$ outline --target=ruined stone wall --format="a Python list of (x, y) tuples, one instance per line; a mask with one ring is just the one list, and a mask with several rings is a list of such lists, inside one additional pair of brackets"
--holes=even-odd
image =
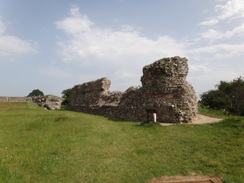
[(107, 78), (102, 78), (95, 81), (90, 82), (82, 84), (83, 85), (77, 85), (72, 88), (71, 99), (70, 105), (69, 105), (68, 109), (71, 110), (84, 112), (93, 114), (97, 114), (106, 116), (113, 117), (114, 111), (115, 109), (118, 105), (122, 96), (122, 94), (121, 93), (113, 94), (110, 93), (109, 90), (111, 83), (111, 81)]
[(44, 95), (46, 96), (34, 97), (0, 97), (0, 102), (33, 102), (38, 104), (38, 105), (50, 110), (59, 109), (61, 108), (61, 104), (63, 100), (64, 99), (57, 96), (51, 95)]
[(32, 102), (32, 97), (0, 97), (0, 102)]
[[(187, 58), (173, 57), (159, 60), (143, 68), (143, 76), (141, 77), (142, 87), (137, 93), (138, 100), (135, 103), (138, 105), (132, 107), (136, 107), (136, 111), (138, 111), (144, 115), (140, 115), (141, 119), (145, 119), (145, 112), (142, 112), (146, 109), (153, 111), (156, 111), (158, 120), (164, 122), (188, 122), (193, 120), (196, 116), (197, 109), (197, 105), (195, 93), (193, 87), (186, 81), (186, 77), (188, 73), (188, 69)], [(133, 111), (132, 109), (127, 111)]]
[(101, 78), (101, 79), (80, 85), (76, 85), (72, 90), (72, 96), (76, 96), (72, 98), (71, 103), (74, 106), (88, 106), (92, 108), (93, 107), (99, 107), (105, 104), (106, 102), (106, 97), (109, 96), (109, 89), (111, 82), (111, 81), (106, 78)]
[(38, 105), (47, 109), (51, 110), (60, 109), (61, 107), (61, 105), (64, 99), (60, 97), (52, 95), (44, 95), (46, 96), (34, 97), (33, 96), (32, 101), (36, 103)]
[(190, 122), (196, 118), (197, 108), (197, 103), (195, 93), (193, 87), (185, 80), (188, 73), (188, 66), (186, 58), (174, 57), (170, 58), (164, 58), (144, 67), (143, 70), (143, 75), (141, 78), (142, 87), (140, 88), (131, 87), (123, 93), (113, 95), (109, 93), (109, 88), (111, 83), (109, 79), (105, 78), (102, 78), (98, 80), (80, 85), (76, 85), (72, 90), (71, 103), (69, 107), (70, 110), (80, 111), (95, 114), (101, 115), (112, 118), (136, 121), (147, 121), (149, 116), (152, 121), (152, 111), (157, 113), (157, 121), (164, 122), (170, 122), (174, 123), (183, 122)]

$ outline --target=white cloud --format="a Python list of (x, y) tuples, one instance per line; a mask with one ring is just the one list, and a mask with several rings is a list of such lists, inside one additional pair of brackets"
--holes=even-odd
[(93, 22), (89, 20), (87, 16), (80, 14), (77, 7), (71, 9), (70, 13), (70, 17), (64, 19), (64, 20), (56, 22), (57, 28), (58, 28), (66, 32), (72, 38), (65, 42), (61, 41), (60, 40), (59, 44), (62, 48), (62, 52), (63, 60), (67, 62), (81, 62), (86, 63), (86, 60), (90, 59), (99, 60), (103, 60), (109, 62), (118, 62), (118, 58), (125, 61), (130, 61), (125, 58), (121, 57), (134, 58), (140, 55), (146, 56), (151, 55), (163, 56), (182, 55), (185, 45), (179, 42), (174, 39), (167, 36), (160, 36), (155, 40), (150, 39), (146, 37), (141, 36), (139, 32), (131, 26), (122, 26), (121, 31), (116, 31), (109, 29), (102, 29), (95, 26)]
[[(215, 10), (218, 14), (214, 17), (211, 18), (206, 21), (201, 22), (199, 25), (211, 27), (209, 29), (199, 34), (202, 38), (201, 42), (202, 41), (207, 41), (211, 44), (216, 41), (221, 42), (223, 46), (225, 40), (226, 41), (237, 42), (242, 43), (243, 41), (244, 29), (244, 23), (240, 23), (242, 19), (243, 21), (244, 15), (244, 0), (220, 0), (222, 1), (217, 0), (216, 2), (219, 3), (215, 6)], [(239, 45), (233, 46), (235, 45), (230, 45), (227, 47), (242, 47), (242, 45), (237, 46)], [(224, 55), (227, 53), (219, 53), (219, 55)], [(228, 52), (230, 50), (224, 50)], [(219, 46), (214, 46), (215, 48)], [(239, 20), (235, 19), (239, 18)], [(237, 21), (232, 21), (235, 20)]]
[(203, 70), (201, 70), (201, 64), (197, 65), (198, 68), (193, 68), (197, 70), (193, 70), (190, 64), (190, 71), (188, 76), (189, 82), (193, 84), (195, 90), (198, 96), (204, 92), (205, 92), (216, 87), (214, 86), (221, 81), (230, 81), (244, 74), (244, 66), (242, 62), (242, 61), (235, 59), (238, 57), (235, 57), (231, 59), (226, 58), (228, 59), (223, 58), (219, 60), (212, 58), (212, 60), (209, 59), (208, 62), (202, 57), (202, 59), (206, 63), (202, 66), (206, 66), (210, 69), (206, 72)]
[(216, 24), (223, 20), (228, 19), (231, 21), (231, 20), (239, 18), (244, 17), (244, 1), (242, 0), (230, 0), (226, 1), (218, 1), (221, 2), (225, 2), (225, 4), (217, 4), (215, 7), (215, 11), (220, 13), (215, 17), (210, 18), (206, 21), (201, 22), (199, 25), (207, 26), (211, 26)]
[(70, 13), (71, 17), (66, 18), (63, 20), (56, 23), (56, 24), (58, 28), (64, 30), (65, 32), (74, 36), (77, 34), (84, 32), (86, 32), (90, 31), (91, 25), (92, 27), (92, 22), (90, 21), (86, 15), (81, 15), (79, 12), (79, 8), (77, 7), (75, 7), (71, 9)]
[[(71, 78), (82, 78), (78, 82), (82, 83), (106, 76), (112, 80), (112, 90), (124, 90), (132, 85), (140, 85), (140, 78), (142, 74), (142, 68), (146, 65), (154, 61), (164, 57), (179, 55), (180, 56), (186, 56), (189, 60), (190, 71), (194, 74), (190, 74), (190, 78), (197, 77), (193, 80), (197, 85), (202, 75), (207, 77), (209, 73), (215, 82), (218, 78), (214, 76), (216, 63), (223, 65), (229, 59), (234, 59), (238, 57), (242, 57), (244, 48), (244, 44), (218, 42), (218, 44), (210, 44), (206, 45), (206, 41), (203, 38), (218, 40), (225, 38), (233, 39), (233, 36), (243, 34), (244, 24), (225, 32), (212, 29), (201, 34), (197, 34), (199, 37), (181, 41), (165, 35), (159, 35), (155, 40), (142, 35), (143, 28), (136, 28), (128, 25), (122, 26), (116, 30), (101, 28), (95, 23), (90, 20), (87, 15), (81, 15), (78, 8), (75, 7), (70, 10), (70, 16), (55, 23), (57, 28), (66, 33), (67, 38), (58, 42), (63, 62), (81, 68), (82, 73), (74, 73)], [(235, 59), (235, 64), (237, 65), (241, 62)], [(228, 62), (227, 65), (233, 64), (233, 62)]]
[(17, 37), (13, 36), (4, 35), (0, 36), (0, 57), (13, 57), (24, 54), (29, 53), (35, 52), (36, 51), (32, 48), (32, 44), (30, 42), (22, 40)]
[(218, 23), (220, 21), (218, 19), (214, 18), (215, 19), (210, 19), (206, 21), (201, 22), (199, 25), (208, 26), (214, 25)]
[(214, 39), (218, 39), (222, 38), (222, 35), (220, 34), (221, 33), (213, 29), (211, 29), (207, 31), (201, 34), (201, 35), (203, 38)]
[(222, 5), (220, 4), (216, 6), (216, 11), (221, 11), (221, 13), (217, 18), (221, 20), (229, 18), (234, 19), (242, 17), (244, 17), (244, 1), (242, 0), (228, 0), (226, 4)]
[(209, 64), (200, 64), (198, 65), (194, 64), (190, 64), (189, 67), (190, 70), (194, 72), (200, 72), (198, 71), (207, 72), (211, 71), (210, 66), (209, 68)]
[[(150, 62), (164, 57), (177, 55), (184, 56), (186, 44), (176, 40), (168, 36), (159, 36), (154, 40), (141, 35), (138, 28), (134, 28), (133, 26), (121, 26), (121, 29), (116, 31), (111, 29), (98, 28), (87, 16), (80, 14), (77, 7), (71, 9), (70, 16), (60, 21), (56, 22), (57, 28), (67, 33), (68, 37), (66, 41), (59, 41), (58, 43), (61, 49), (62, 60), (67, 63), (75, 63), (83, 67), (91, 68), (92, 67), (96, 67), (102, 74), (104, 70), (109, 70), (108, 75), (111, 75), (118, 80), (126, 79), (117, 76), (121, 74), (127, 78), (129, 83), (133, 77), (139, 82), (142, 67)], [(139, 74), (135, 77), (135, 72)]]
[(217, 44), (203, 47), (195, 48), (191, 48), (193, 49), (189, 50), (189, 54), (197, 55), (202, 54), (208, 54), (208, 58), (211, 59), (232, 58), (231, 57), (235, 58), (234, 57), (242, 55), (242, 53), (244, 49), (244, 43), (240, 44)]
[(14, 57), (22, 55), (24, 54), (31, 53), (35, 52), (35, 48), (34, 50), (33, 45), (30, 41), (26, 41), (19, 38), (15, 36), (13, 36), (6, 34), (6, 27), (4, 23), (0, 20), (0, 58), (3, 58), (0, 60), (6, 60), (16, 58)]
[(244, 23), (239, 26), (231, 30), (225, 32), (219, 31), (217, 31), (213, 29), (211, 29), (201, 34), (201, 35), (203, 38), (214, 39), (228, 39), (234, 36), (238, 35), (242, 35), (244, 32)]

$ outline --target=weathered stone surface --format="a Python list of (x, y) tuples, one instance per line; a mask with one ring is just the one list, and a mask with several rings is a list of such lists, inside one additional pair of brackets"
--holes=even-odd
[(169, 58), (164, 58), (144, 67), (143, 70), (143, 76), (141, 77), (142, 87), (140, 88), (131, 87), (123, 93), (114, 94), (110, 94), (109, 89), (111, 83), (109, 79), (105, 78), (75, 86), (72, 91), (71, 103), (68, 109), (72, 110), (85, 112), (93, 114), (97, 114), (112, 118), (137, 121), (143, 121), (152, 120), (152, 112), (157, 113), (157, 120), (161, 122), (169, 122), (176, 123), (183, 122), (185, 123), (190, 122), (196, 118), (197, 108), (196, 96), (193, 88), (186, 80), (188, 69), (187, 59), (179, 57), (173, 57)]
[(188, 73), (188, 69), (187, 58), (173, 57), (159, 60), (150, 65), (143, 67), (143, 75), (141, 78), (142, 85), (143, 101), (148, 101), (143, 104), (146, 108), (151, 109), (155, 109), (157, 112), (158, 120), (164, 122), (170, 121), (173, 122), (187, 122), (191, 121), (196, 118), (197, 109), (197, 105), (195, 93), (193, 87), (186, 81), (186, 77)]
[(94, 108), (99, 107), (104, 105), (108, 99), (105, 98), (108, 96), (109, 96), (109, 90), (111, 82), (109, 79), (105, 78), (102, 78), (95, 81), (90, 82), (82, 84), (83, 85), (76, 85), (72, 90), (72, 94), (70, 95), (74, 96), (71, 101), (71, 105), (75, 106), (79, 106), (96, 107)]
[(33, 102), (37, 103), (38, 105), (50, 110), (60, 109), (61, 108), (61, 104), (63, 100), (63, 98), (57, 96), (51, 95), (44, 95), (46, 96), (37, 97), (33, 97)]

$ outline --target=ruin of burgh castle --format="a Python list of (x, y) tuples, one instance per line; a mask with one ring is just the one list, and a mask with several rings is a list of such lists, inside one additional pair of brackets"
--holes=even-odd
[(71, 102), (68, 108), (70, 110), (105, 116), (106, 117), (114, 119), (119, 119), (131, 121), (152, 121), (153, 117), (152, 113), (156, 113), (157, 117), (157, 121), (171, 123), (189, 123), (195, 119), (197, 115), (197, 102), (194, 89), (186, 80), (186, 77), (188, 73), (188, 66), (187, 59), (176, 56), (177, 57), (165, 58), (161, 59), (143, 68), (143, 75), (141, 78), (142, 87), (140, 88), (131, 87), (123, 93), (119, 93), (111, 94), (109, 90), (111, 82), (108, 78), (103, 78), (72, 87)]

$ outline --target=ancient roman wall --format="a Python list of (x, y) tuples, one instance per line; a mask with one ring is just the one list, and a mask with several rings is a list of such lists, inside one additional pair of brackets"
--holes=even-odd
[(46, 96), (34, 97), (0, 97), (0, 102), (33, 102), (38, 104), (38, 105), (50, 110), (59, 109), (61, 108), (61, 104), (63, 100), (64, 99), (57, 96), (51, 95), (44, 95)]
[(32, 97), (0, 97), (0, 102), (33, 102), (32, 99)]
[(69, 108), (71, 110), (84, 112), (101, 115), (112, 118), (135, 121), (143, 121), (152, 120), (152, 113), (157, 113), (157, 121), (177, 123), (182, 122), (186, 123), (190, 122), (196, 118), (197, 110), (197, 103), (195, 93), (193, 87), (185, 80), (188, 73), (188, 66), (186, 58), (182, 58), (177, 56), (178, 57), (165, 58), (148, 65), (143, 68), (143, 75), (141, 78), (142, 88), (129, 87), (124, 93), (110, 94), (109, 89), (111, 83), (109, 79), (105, 78), (75, 86), (72, 90), (71, 102)]

